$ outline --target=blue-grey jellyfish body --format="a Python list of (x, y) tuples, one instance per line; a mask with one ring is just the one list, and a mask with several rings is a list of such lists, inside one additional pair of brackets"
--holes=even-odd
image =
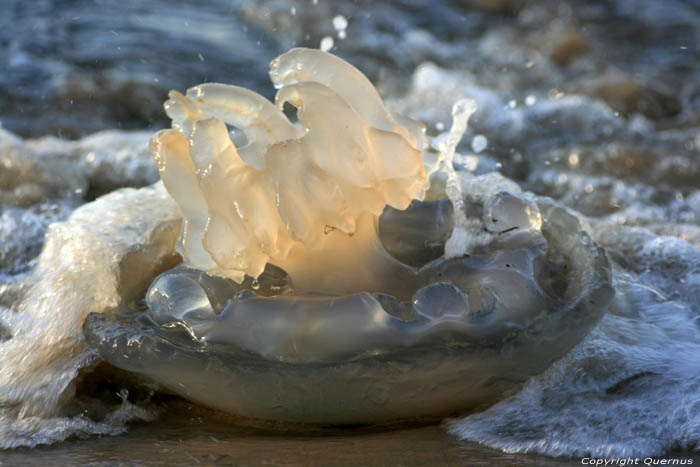
[[(492, 403), (547, 367), (581, 340), (599, 319), (613, 295), (609, 264), (605, 253), (588, 238), (574, 217), (547, 200), (538, 200), (542, 221), (541, 229), (526, 228), (517, 209), (507, 206), (501, 224), (513, 223), (489, 245), (461, 258), (446, 259), (424, 251), (445, 242), (452, 227), (451, 211), (444, 202), (416, 203), (406, 211), (390, 212), (381, 219), (379, 232), (406, 234), (381, 236), (386, 250), (407, 263), (422, 264), (421, 268), (406, 266), (414, 276), (412, 299), (403, 301), (389, 294), (361, 292), (339, 296), (295, 292), (293, 284), (283, 270), (269, 266), (257, 280), (247, 279), (240, 284), (183, 266), (165, 272), (152, 283), (146, 298), (148, 310), (141, 314), (129, 313), (123, 316), (90, 315), (83, 326), (88, 342), (112, 365), (138, 374), (193, 401), (241, 416), (267, 420), (322, 424), (355, 424), (444, 416)], [(501, 208), (488, 206), (480, 212), (489, 215)]]

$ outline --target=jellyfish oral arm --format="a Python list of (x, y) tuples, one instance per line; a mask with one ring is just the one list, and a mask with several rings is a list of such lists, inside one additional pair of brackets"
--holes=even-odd
[(377, 217), (365, 213), (357, 219), (355, 231), (349, 235), (334, 229), (327, 232), (320, 249), (309, 249), (302, 246), (292, 248), (286, 258), (273, 263), (288, 272), (296, 290), (303, 292), (319, 292), (343, 295), (360, 291), (388, 293), (404, 300), (409, 299), (416, 288), (416, 275), (414, 269), (394, 259), (383, 247), (377, 233)]
[[(346, 62), (319, 50), (295, 49), (271, 63), (271, 77), (279, 89), (274, 104), (246, 89), (220, 84), (204, 84), (191, 89), (184, 95), (173, 91), (164, 107), (173, 120), (173, 129), (156, 133), (150, 145), (164, 184), (181, 209), (184, 219), (180, 250), (187, 261), (196, 268), (241, 282), (245, 276), (259, 277), (268, 262), (286, 270), (298, 291), (336, 293), (384, 290), (406, 298), (415, 271), (392, 258), (381, 245), (377, 231), (378, 219), (386, 205), (405, 210), (413, 199), (423, 199), (428, 184), (422, 157), (426, 143), (423, 126), (409, 119), (395, 116), (385, 109), (376, 91), (359, 71)], [(286, 102), (297, 108), (298, 123), (291, 122), (282, 111)], [(234, 145), (228, 125), (243, 133), (245, 141)]]

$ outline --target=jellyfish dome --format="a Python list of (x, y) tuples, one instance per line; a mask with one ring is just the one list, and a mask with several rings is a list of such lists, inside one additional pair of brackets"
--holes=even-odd
[(452, 159), (471, 110), (463, 103), (455, 106), (453, 130), (430, 143), (421, 123), (389, 111), (368, 79), (349, 63), (321, 50), (294, 49), (271, 62), (270, 77), (278, 90), (274, 104), (254, 92), (234, 86), (210, 83), (191, 88), (184, 95), (173, 90), (164, 106), (173, 126), (154, 135), (150, 145), (164, 185), (182, 217), (178, 247), (183, 262), (153, 279), (142, 301), (117, 313), (90, 314), (83, 327), (88, 342), (104, 360), (195, 402), (241, 416), (267, 420), (320, 424), (357, 424), (440, 417), (492, 403), (548, 367), (583, 338), (598, 321), (612, 297), (610, 265), (604, 251), (591, 241), (575, 217), (552, 201), (526, 193), (496, 174), (477, 175), (456, 169)]

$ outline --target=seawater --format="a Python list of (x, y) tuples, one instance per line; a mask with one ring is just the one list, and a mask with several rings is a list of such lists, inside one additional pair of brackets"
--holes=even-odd
[[(700, 308), (700, 5), (690, 0), (619, 0), (519, 2), (378, 2), (371, 5), (329, 2), (241, 1), (181, 2), (176, 9), (161, 2), (67, 2), (42, 0), (28, 4), (18, 1), (7, 1), (0, 16), (0, 54), (9, 66), (0, 81), (0, 264), (0, 374), (7, 376), (20, 370), (65, 390), (62, 406), (81, 410), (42, 411), (40, 399), (35, 413), (10, 403), (21, 388), (8, 376), (0, 390), (0, 447), (14, 447), (53, 443), (73, 437), (125, 433), (131, 420), (152, 420), (159, 412), (191, 410), (180, 404), (164, 405), (158, 394), (120, 392), (129, 385), (128, 375), (113, 376), (100, 388), (90, 386), (78, 370), (96, 360), (88, 350), (77, 350), (71, 363), (61, 370), (66, 384), (52, 378), (40, 361), (30, 368), (16, 351), (21, 340), (27, 345), (40, 327), (35, 320), (54, 319), (67, 328), (61, 334), (45, 325), (48, 342), (58, 350), (66, 335), (80, 339), (79, 319), (32, 315), (18, 305), (36, 286), (31, 276), (49, 224), (66, 219), (77, 207), (117, 188), (146, 186), (158, 178), (145, 146), (149, 134), (166, 123), (160, 107), (168, 88), (182, 89), (204, 81), (230, 82), (266, 92), (268, 60), (294, 45), (318, 47), (324, 36), (334, 37), (334, 52), (351, 61), (375, 81), (392, 108), (425, 122), (431, 136), (449, 127), (451, 106), (459, 97), (474, 99), (478, 106), (455, 157), (456, 164), (479, 173), (500, 171), (526, 190), (554, 198), (573, 210), (615, 263), (616, 300), (597, 328), (584, 341), (544, 373), (529, 380), (519, 392), (486, 410), (447, 422), (445, 439), (465, 439), (508, 452), (604, 458), (659, 456), (675, 449), (694, 450), (700, 439)], [(339, 38), (332, 22), (338, 14), (348, 19), (344, 38)], [(90, 403), (70, 401), (90, 393), (111, 393)]]

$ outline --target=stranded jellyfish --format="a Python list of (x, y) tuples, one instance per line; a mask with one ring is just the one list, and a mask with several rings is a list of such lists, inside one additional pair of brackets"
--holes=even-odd
[(184, 262), (154, 279), (140, 304), (115, 315), (91, 314), (83, 326), (88, 341), (108, 363), (139, 375), (193, 401), (234, 414), (258, 419), (323, 424), (353, 424), (443, 416), (493, 402), (548, 366), (583, 338), (601, 316), (613, 294), (606, 254), (589, 239), (575, 217), (549, 200), (489, 186), (488, 179), (455, 170), (451, 159), (460, 134), (452, 133), (431, 149), (422, 124), (387, 110), (375, 88), (360, 71), (337, 57), (319, 50), (295, 49), (272, 61), (269, 75), (278, 90), (274, 104), (247, 89), (221, 84), (202, 84), (184, 94), (173, 91), (164, 106), (173, 126), (152, 137), (151, 148), (164, 184), (182, 213), (179, 250)]

